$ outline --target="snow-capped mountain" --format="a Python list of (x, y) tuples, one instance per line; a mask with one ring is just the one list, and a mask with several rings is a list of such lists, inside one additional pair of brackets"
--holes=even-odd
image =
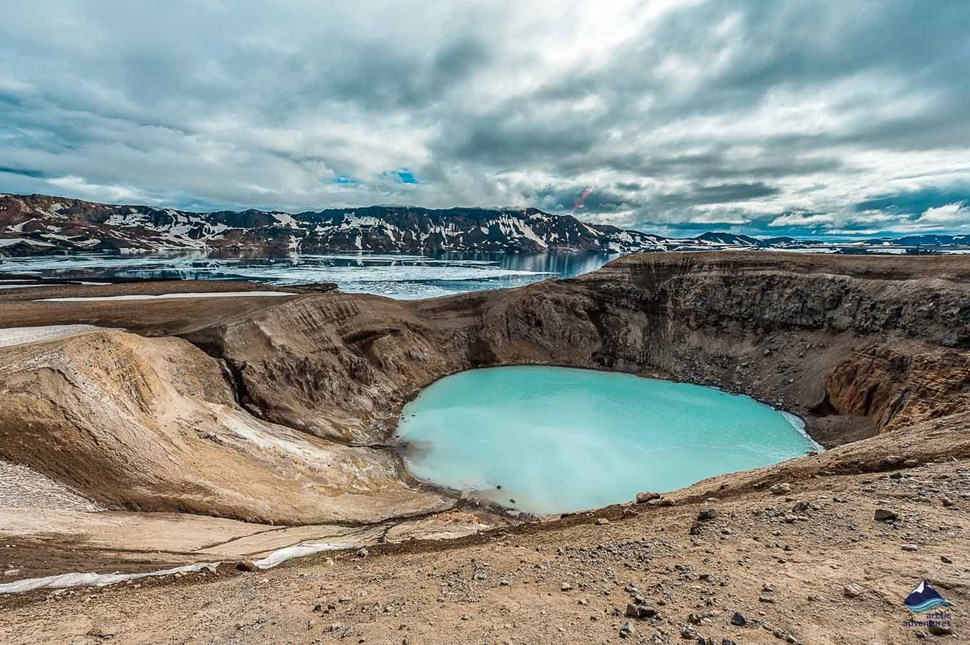
[(0, 256), (11, 256), (98, 252), (141, 252), (171, 250), (219, 251), (258, 255), (297, 253), (362, 252), (424, 254), (444, 252), (483, 253), (538, 253), (547, 251), (629, 253), (651, 251), (761, 249), (847, 253), (898, 253), (965, 252), (970, 248), (970, 236), (926, 235), (837, 243), (781, 237), (762, 239), (727, 232), (708, 232), (693, 238), (670, 238), (612, 226), (585, 223), (570, 215), (553, 215), (533, 208), (523, 209), (456, 208), (440, 210), (411, 207), (376, 206), (290, 213), (253, 210), (200, 213), (136, 205), (110, 205), (42, 195), (0, 195)]
[(538, 210), (456, 208), (444, 210), (378, 206), (292, 214), (254, 210), (198, 213), (141, 206), (116, 206), (41, 195), (19, 196), (0, 196), (0, 254), (21, 255), (75, 252), (143, 251), (174, 249), (218, 250), (271, 253), (300, 252), (310, 253), (351, 251), (429, 253), (446, 251), (474, 252), (536, 253), (549, 250), (570, 251), (630, 252), (665, 249), (667, 240), (661, 237), (610, 226), (587, 224), (571, 216), (555, 216)]

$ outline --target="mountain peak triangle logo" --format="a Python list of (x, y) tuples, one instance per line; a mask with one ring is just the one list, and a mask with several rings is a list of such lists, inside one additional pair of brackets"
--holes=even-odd
[(918, 586), (908, 595), (903, 604), (911, 611), (915, 613), (924, 613), (943, 606), (951, 606), (951, 603), (942, 597), (926, 580), (922, 580)]

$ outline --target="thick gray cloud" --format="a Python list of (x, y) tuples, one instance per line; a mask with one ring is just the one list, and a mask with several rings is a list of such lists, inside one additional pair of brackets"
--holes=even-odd
[(173, 0), (162, 4), (117, 0), (6, 0), (0, 27), (0, 191), (53, 193), (114, 202), (142, 202), (198, 208), (255, 207), (293, 209), (372, 204), (536, 206), (569, 213), (586, 187), (595, 188), (580, 210), (586, 219), (665, 232), (715, 228), (769, 233), (868, 234), (879, 231), (964, 231), (970, 228), (970, 7), (961, 1), (787, 2), (689, 0), (598, 2), (321, 3), (310, 0)]

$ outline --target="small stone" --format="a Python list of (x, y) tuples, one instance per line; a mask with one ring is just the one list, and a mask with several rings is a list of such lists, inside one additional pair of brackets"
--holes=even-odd
[(947, 564), (951, 564), (954, 562), (953, 561), (950, 557), (943, 555), (940, 559), (942, 563)]
[(242, 560), (237, 562), (235, 566), (236, 570), (244, 572), (253, 572), (258, 570), (258, 568), (252, 561), (246, 560)]
[(574, 588), (573, 587), (570, 583), (566, 582), (562, 582), (560, 588), (561, 592), (566, 592), (570, 591)]
[(792, 512), (798, 514), (804, 514), (811, 510), (811, 503), (806, 501), (799, 501), (792, 507)]
[(606, 518), (599, 518), (595, 521), (597, 525), (607, 525), (611, 522)]
[(696, 639), (697, 635), (696, 631), (693, 626), (689, 625), (684, 625), (681, 630), (681, 637), (684, 639)]
[(903, 551), (912, 552), (918, 551), (918, 545), (910, 543), (909, 543), (902, 545), (902, 547), (901, 547)]
[(660, 495), (658, 493), (650, 492), (641, 492), (636, 494), (636, 503), (640, 504), (649, 502), (660, 498)]
[(366, 548), (362, 548), (357, 551), (357, 557), (359, 558), (363, 558), (369, 556), (369, 552)]
[(899, 456), (893, 455), (889, 455), (882, 460), (883, 465), (890, 468), (899, 466), (903, 462), (903, 458)]
[(931, 634), (937, 636), (943, 636), (952, 634), (952, 627), (935, 624), (931, 624), (928, 629)]
[(770, 488), (770, 492), (775, 495), (784, 495), (789, 494), (792, 490), (791, 484), (787, 483), (779, 483), (774, 485)]
[(843, 591), (844, 595), (848, 598), (858, 598), (863, 594), (863, 590), (857, 585), (853, 584), (850, 584), (843, 587)]
[(652, 607), (646, 604), (628, 603), (626, 607), (625, 614), (627, 617), (639, 619), (649, 618), (656, 615), (656, 610)]
[(898, 519), (898, 513), (890, 509), (879, 508), (874, 511), (874, 521), (882, 521), (884, 522), (891, 521)]
[(759, 601), (760, 602), (768, 604), (773, 604), (775, 603), (775, 599), (773, 597), (762, 594), (758, 599)]
[(8, 569), (3, 572), (4, 577), (10, 577), (18, 575), (20, 573), (20, 569)]
[(732, 616), (730, 620), (731, 625), (738, 626), (742, 626), (746, 625), (747, 621), (744, 615), (739, 612), (735, 612)]
[(902, 465), (907, 468), (912, 468), (918, 466), (919, 464), (918, 460), (914, 459), (910, 458), (912, 459), (906, 459), (903, 463)]
[(942, 497), (941, 500), (943, 506), (946, 507), (950, 507), (954, 505), (954, 504), (953, 500), (948, 497)]
[(706, 521), (710, 521), (716, 518), (716, 511), (713, 509), (707, 508), (700, 510), (697, 516), (697, 520), (702, 522)]
[(633, 634), (634, 630), (634, 626), (631, 622), (627, 621), (619, 630), (619, 634), (621, 638), (626, 638)]

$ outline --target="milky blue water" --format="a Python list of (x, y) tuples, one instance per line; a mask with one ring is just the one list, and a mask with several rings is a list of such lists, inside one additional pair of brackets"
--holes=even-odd
[(427, 298), (465, 292), (521, 286), (549, 278), (570, 277), (597, 269), (616, 255), (584, 253), (549, 253), (530, 255), (449, 253), (433, 256), (394, 254), (367, 254), (295, 255), (280, 257), (227, 257), (197, 252), (182, 253), (123, 254), (96, 254), (15, 258), (0, 258), (0, 283), (5, 276), (27, 274), (43, 278), (94, 281), (101, 279), (171, 279), (220, 280), (244, 279), (282, 286), (306, 284), (335, 283), (345, 292), (370, 293), (401, 299)]
[(612, 373), (552, 367), (523, 366), (475, 370), (449, 376), (431, 385), (404, 408), (398, 431), (408, 469), (417, 478), (462, 491), (474, 491), (488, 499), (522, 511), (541, 514), (573, 511), (629, 501), (640, 491), (663, 492), (681, 488), (711, 476), (774, 464), (820, 448), (798, 429), (798, 420), (752, 399), (705, 387)]

